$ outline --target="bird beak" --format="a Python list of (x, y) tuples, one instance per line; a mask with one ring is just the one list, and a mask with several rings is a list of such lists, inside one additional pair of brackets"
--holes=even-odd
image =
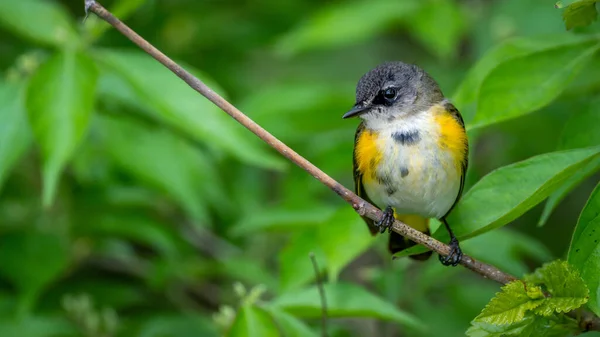
[(371, 108), (357, 104), (352, 109), (342, 116), (343, 119), (345, 119), (358, 116), (366, 112)]

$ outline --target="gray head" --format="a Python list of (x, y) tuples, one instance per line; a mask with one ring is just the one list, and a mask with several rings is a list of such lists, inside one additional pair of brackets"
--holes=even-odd
[(399, 117), (424, 111), (433, 105), (442, 101), (444, 97), (437, 83), (423, 70), (417, 66), (398, 62), (388, 62), (380, 65), (368, 72), (359, 80), (356, 90), (356, 102), (354, 106), (343, 118), (359, 116), (364, 120), (381, 119), (391, 120)]

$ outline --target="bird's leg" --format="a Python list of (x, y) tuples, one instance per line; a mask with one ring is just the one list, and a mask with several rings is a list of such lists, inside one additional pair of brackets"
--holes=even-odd
[(442, 264), (446, 266), (457, 266), (461, 260), (463, 254), (458, 241), (447, 222), (445, 218), (441, 219), (444, 224), (451, 238), (449, 243), (450, 251), (448, 255), (446, 256), (439, 255), (439, 259)]
[(376, 225), (379, 229), (380, 233), (384, 233), (386, 229), (390, 232), (392, 231), (392, 227), (395, 220), (394, 215), (394, 211), (392, 207), (391, 206), (387, 206), (385, 210), (383, 211), (383, 215), (380, 220), (376, 223)]

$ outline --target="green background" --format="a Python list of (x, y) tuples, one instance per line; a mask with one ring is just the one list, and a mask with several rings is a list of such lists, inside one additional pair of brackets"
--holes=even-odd
[[(392, 260), (385, 250), (385, 237), (370, 238), (366, 227), (348, 205), (308, 174), (287, 161), (135, 47), (129, 40), (91, 14), (83, 25), (83, 1), (3, 0), (0, 10), (0, 336), (305, 336), (318, 335), (320, 309), (309, 253), (313, 251), (327, 281), (330, 336), (462, 336), (472, 320), (500, 287), (461, 267), (444, 269), (435, 258), (419, 265), (406, 258)], [(545, 153), (600, 145), (600, 77), (597, 24), (566, 31), (561, 11), (547, 0), (427, 0), (281, 1), (109, 0), (101, 2), (134, 30), (199, 77), (263, 127), (348, 188), (352, 188), (352, 145), (357, 121), (340, 118), (353, 105), (356, 81), (380, 62), (396, 60), (417, 64), (431, 74), (462, 112), (469, 129), (471, 156), (466, 191), (492, 170)], [(463, 244), (466, 252), (519, 277), (551, 259), (565, 259), (578, 216), (599, 179), (598, 147), (548, 157), (489, 177), (487, 191), (473, 191), (454, 215), (460, 237), (478, 237)], [(559, 203), (553, 212), (542, 201), (570, 178), (577, 182), (563, 200), (556, 192), (550, 198)], [(548, 185), (529, 179), (548, 175)], [(516, 56), (516, 61), (499, 64)]]

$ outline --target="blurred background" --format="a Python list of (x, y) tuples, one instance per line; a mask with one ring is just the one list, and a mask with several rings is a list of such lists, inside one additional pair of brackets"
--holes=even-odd
[[(317, 335), (320, 328), (320, 301), (313, 291), (315, 275), (308, 253), (314, 252), (326, 279), (339, 285), (327, 289), (331, 307), (330, 336), (462, 336), (472, 320), (500, 287), (463, 268), (442, 268), (436, 258), (417, 264), (405, 258), (392, 260), (385, 250), (385, 237), (370, 238), (366, 227), (348, 205), (304, 171), (292, 165), (149, 58), (123, 36), (91, 14), (84, 25), (82, 0), (2, 0), (0, 19), (0, 215), (0, 336), (234, 336)], [(352, 145), (357, 121), (340, 118), (353, 105), (355, 85), (363, 74), (383, 61), (397, 60), (417, 64), (431, 74), (451, 98), (469, 71), (489, 49), (513, 37), (535, 37), (567, 34), (560, 13), (552, 0), (420, 0), (288, 1), (107, 0), (100, 2), (151, 43), (189, 69), (271, 133), (346, 186), (352, 188)], [(539, 111), (471, 132), (471, 158), (466, 189), (495, 168), (561, 148), (563, 130), (575, 111), (591, 110), (596, 122), (600, 113), (593, 99), (600, 89), (599, 55), (556, 101)], [(545, 226), (538, 227), (545, 204), (536, 207), (506, 227), (465, 242), (466, 252), (520, 276), (547, 261), (564, 258), (578, 214), (599, 178), (597, 173), (587, 178), (548, 213)], [(73, 48), (81, 50), (70, 78), (54, 52)], [(60, 112), (31, 126), (24, 111), (51, 105)], [(90, 114), (71, 116), (72, 107), (90, 107)], [(574, 29), (576, 33), (595, 33), (600, 25)], [(49, 59), (58, 65), (36, 72)], [(472, 112), (459, 105), (468, 123)], [(72, 88), (66, 96), (55, 92), (63, 87)], [(44, 134), (46, 141), (34, 140), (33, 134)]]

